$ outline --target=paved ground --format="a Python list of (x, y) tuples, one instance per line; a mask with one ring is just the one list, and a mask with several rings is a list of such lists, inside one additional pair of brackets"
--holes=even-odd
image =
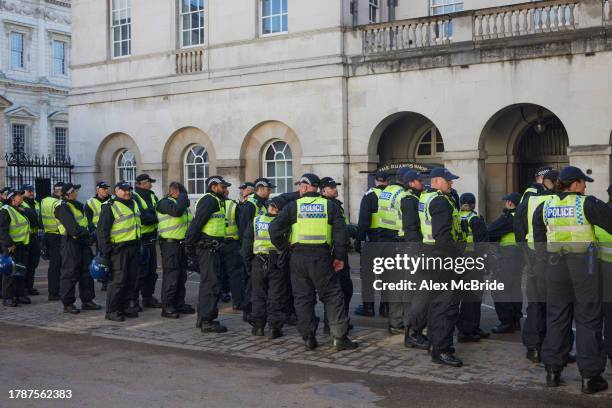
[[(351, 335), (362, 344), (356, 352), (335, 352), (329, 345), (329, 337), (319, 334), (321, 348), (307, 353), (294, 327), (287, 327), (285, 337), (271, 341), (251, 336), (249, 326), (226, 303), (219, 319), (231, 329), (227, 334), (203, 335), (194, 328), (195, 316), (188, 316), (175, 320), (159, 318), (159, 310), (146, 310), (139, 318), (116, 324), (103, 319), (103, 312), (84, 312), (77, 316), (63, 315), (60, 304), (46, 302), (45, 278), (36, 280), (44, 295), (33, 297), (34, 304), (17, 308), (0, 308), (0, 341), (7, 346), (0, 349), (0, 387), (17, 387), (52, 384), (91, 395), (102, 394), (111, 402), (116, 398), (126, 398), (132, 406), (190, 406), (204, 399), (227, 403), (218, 406), (297, 406), (342, 406), (341, 401), (355, 407), (356, 400), (387, 406), (412, 399), (415, 394), (423, 397), (418, 406), (443, 403), (461, 407), (465, 402), (484, 405), (519, 398), (525, 405), (536, 406), (539, 402), (553, 406), (571, 401), (570, 406), (612, 406), (612, 391), (593, 398), (579, 394), (579, 375), (574, 365), (563, 372), (567, 385), (554, 390), (544, 388), (544, 367), (529, 363), (525, 358), (519, 335), (500, 336), (475, 344), (458, 344), (456, 349), (466, 364), (461, 370), (433, 365), (425, 352), (404, 349), (401, 336), (388, 336), (384, 319), (352, 318), (356, 326)], [(189, 279), (188, 300), (194, 304), (197, 291), (197, 274)], [(483, 327), (488, 328), (495, 323), (494, 313), (485, 305)], [(104, 303), (104, 292), (98, 292), (97, 302)], [(359, 279), (354, 275), (357, 294), (359, 290)], [(224, 391), (221, 395), (213, 392), (218, 386)], [(254, 401), (248, 390), (253, 390), (258, 399)], [(72, 355), (64, 365), (62, 355)], [(606, 373), (607, 378), (612, 384), (612, 374)], [(142, 383), (143, 376), (153, 382)], [(182, 401), (174, 405), (166, 401)], [(183, 375), (185, 365), (189, 372)]]

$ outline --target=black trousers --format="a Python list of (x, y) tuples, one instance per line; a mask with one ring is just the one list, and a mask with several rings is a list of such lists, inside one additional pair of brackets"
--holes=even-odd
[(606, 353), (610, 356), (612, 356), (612, 263), (602, 261), (600, 266), (602, 286), (604, 322), (604, 346)]
[(541, 349), (546, 333), (546, 270), (547, 254), (536, 254), (534, 250), (527, 249), (527, 302), (527, 316), (524, 322), (522, 330), (522, 341), (526, 348), (531, 349)]
[[(429, 306), (428, 325), (428, 337), (434, 350), (443, 351), (447, 351), (453, 344), (453, 337), (454, 331), (458, 318), (459, 310), (460, 294), (458, 291), (450, 290), (434, 291), (431, 292), (431, 302)], [(440, 273), (441, 277), (437, 280), (444, 282), (450, 282), (451, 278), (447, 273)]]
[[(339, 272), (337, 272), (340, 286), (343, 295), (344, 301), (344, 306), (347, 317), (349, 314), (350, 302), (352, 298), (354, 289), (353, 284), (350, 273), (350, 268), (348, 254), (344, 261), (344, 268)], [(324, 321), (325, 325), (329, 325), (329, 320), (327, 315), (324, 311)]]
[(40, 251), (41, 251), (39, 239), (37, 233), (33, 233), (35, 234), (30, 234), (29, 253), (29, 259), (27, 265), (27, 273), (25, 285), (26, 290), (33, 289), (34, 285), (35, 276), (36, 268), (38, 267), (40, 259)]
[(348, 329), (348, 317), (345, 309), (343, 296), (339, 281), (339, 276), (333, 269), (332, 259), (328, 250), (317, 248), (310, 250), (306, 248), (298, 248), (291, 254), (290, 265), (291, 283), (293, 292), (296, 312), (298, 320), (297, 329), (304, 339), (314, 336), (316, 332), (317, 324), (314, 310), (318, 294), (319, 299), (323, 302), (329, 320), (330, 332), (333, 337), (340, 338), (346, 336)]
[(503, 291), (491, 291), (491, 293), (498, 318), (501, 323), (512, 325), (522, 318), (522, 306), (521, 271), (523, 264), (518, 261), (523, 257), (521, 248), (515, 245), (500, 247), (500, 259), (494, 274), (494, 278), (505, 286)]
[(605, 369), (606, 359), (602, 339), (602, 329), (603, 323), (600, 290), (599, 271), (596, 267), (592, 272), (587, 269), (587, 259), (585, 255), (574, 255), (570, 254), (565, 256), (551, 255), (549, 259), (546, 271), (547, 297), (547, 309), (546, 322), (547, 332), (542, 347), (542, 359), (545, 365), (555, 371), (561, 371), (567, 363), (567, 355), (571, 350), (573, 341), (572, 330), (572, 319), (575, 323), (576, 331), (576, 356), (578, 368), (583, 377), (590, 378), (601, 374)]
[(241, 307), (243, 296), (243, 286), (245, 270), (244, 269), (244, 264), (240, 252), (240, 242), (237, 240), (226, 240), (219, 252), (220, 258), (220, 279), (227, 283), (222, 284), (222, 292), (226, 293), (229, 290), (232, 296), (232, 304), (236, 307)]
[(178, 308), (182, 307), (185, 303), (185, 295), (186, 291), (185, 286), (187, 278), (187, 273), (186, 268), (187, 264), (187, 260), (184, 247), (179, 241), (160, 239), (160, 245), (162, 260), (162, 266), (163, 270), (162, 279), (161, 301), (164, 308), (171, 306)]
[(79, 284), (79, 297), (82, 303), (90, 302), (95, 297), (94, 286), (94, 282), (89, 273), (89, 267), (92, 257), (91, 248), (87, 244), (66, 236), (65, 235), (62, 239), (62, 267), (60, 279), (60, 296), (65, 307), (72, 304), (76, 301), (76, 285)]
[[(475, 334), (480, 327), (482, 298), (482, 291), (476, 291), (466, 290), (459, 292), (460, 302), (459, 313), (456, 326), (459, 332), (466, 334)], [(477, 280), (482, 283), (484, 276), (484, 271), (473, 270), (460, 276), (464, 281)], [(475, 256), (477, 255), (467, 253), (465, 256)]]
[(133, 299), (137, 301), (140, 294), (144, 300), (145, 299), (152, 297), (155, 291), (155, 288), (158, 277), (157, 271), (157, 253), (155, 243), (155, 241), (150, 239), (143, 239), (141, 242), (141, 246), (139, 256), (139, 264), (137, 282), (137, 289)]
[(266, 322), (272, 327), (281, 328), (286, 318), (286, 314), (285, 310), (288, 295), (287, 288), (288, 273), (286, 269), (277, 268), (275, 255), (265, 256), (260, 256), (256, 255), (252, 263), (251, 277), (252, 287), (252, 305), (251, 320), (256, 327), (265, 327)]
[(48, 294), (52, 296), (60, 296), (60, 274), (62, 261), (61, 260), (61, 254), (62, 236), (58, 234), (46, 233), (44, 235), (45, 243), (47, 250), (49, 260), (48, 273)]
[(198, 246), (196, 250), (200, 272), (200, 279), (198, 299), (198, 318), (204, 322), (208, 322), (212, 321), (218, 317), (218, 303), (220, 295), (220, 287), (217, 275), (220, 260), (218, 252)]
[(135, 241), (134, 242), (118, 244), (114, 246), (111, 254), (111, 273), (107, 293), (107, 300), (106, 309), (107, 313), (123, 312), (133, 298), (133, 294), (136, 293), (136, 289), (139, 264), (138, 260), (139, 242)]
[[(26, 278), (22, 277), (17, 277), (9, 275), (2, 275), (2, 299), (10, 299), (23, 296), (25, 295)], [(29, 247), (24, 245), (16, 245), (15, 252), (11, 256), (14, 262), (26, 266), (29, 258)]]

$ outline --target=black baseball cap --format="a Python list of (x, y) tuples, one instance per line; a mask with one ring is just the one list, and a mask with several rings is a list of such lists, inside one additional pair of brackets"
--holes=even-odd
[(280, 212), (286, 203), (286, 200), (279, 196), (277, 196), (265, 201), (265, 206), (274, 205), (272, 206), (276, 207)]
[(421, 173), (417, 171), (413, 170), (409, 170), (403, 174), (403, 182), (406, 186), (409, 182), (416, 180), (423, 180), (423, 177)]
[(432, 169), (430, 173), (430, 178), (441, 177), (448, 181), (454, 180), (459, 178), (459, 177), (453, 174), (447, 169), (443, 167), (437, 167), (433, 169)]
[(476, 203), (476, 199), (475, 194), (467, 192), (469, 193), (465, 193), (461, 194), (460, 199), (459, 197), (460, 204), (474, 204)]
[(21, 186), (21, 190), (26, 191), (34, 192), (35, 190), (34, 186), (31, 184), (24, 184)]
[(555, 183), (559, 176), (559, 171), (553, 169), (548, 171), (543, 175), (543, 179), (545, 180), (549, 180)]
[(547, 172), (553, 170), (552, 167), (548, 166), (543, 166), (539, 168), (535, 171), (534, 177), (544, 176)]
[(382, 171), (378, 171), (375, 175), (375, 180), (380, 181), (388, 181), (389, 177), (389, 174), (386, 172)]
[(559, 175), (559, 179), (564, 182), (580, 180), (584, 180), (587, 182), (593, 182), (594, 180), (590, 177), (584, 174), (582, 170), (576, 167), (572, 166), (567, 166), (560, 171)]
[(246, 182), (242, 184), (239, 187), (240, 190), (247, 189), (245, 188), (250, 188), (254, 189), (255, 188), (255, 184), (251, 182)]
[(308, 184), (314, 187), (319, 187), (321, 181), (318, 176), (312, 173), (306, 173), (301, 176), (301, 178), (294, 185), (298, 185), (302, 183)]
[(56, 182), (53, 187), (54, 189), (58, 188), (62, 188), (63, 187), (65, 183), (63, 182)]
[(254, 181), (254, 187), (257, 189), (259, 187), (276, 188), (276, 185), (273, 184), (272, 181), (267, 178), (259, 178)]
[(150, 181), (151, 183), (155, 183), (156, 181), (156, 180), (152, 178), (147, 174), (145, 173), (146, 174), (141, 174), (137, 176), (135, 181), (138, 183), (139, 182), (146, 181)]
[(120, 189), (123, 190), (133, 190), (133, 186), (129, 183), (126, 181), (120, 181), (114, 185), (114, 190)]
[(105, 181), (99, 181), (101, 182), (97, 183), (96, 188), (99, 188), (106, 189), (110, 188), (110, 184), (109, 186)]
[(506, 201), (510, 201), (516, 205), (517, 205), (520, 203), (521, 197), (520, 193), (516, 192), (512, 192), (512, 193), (506, 195), (502, 197), (502, 200)]
[(79, 184), (65, 183), (62, 187), (62, 195), (66, 195), (71, 193), (72, 192), (81, 188), (81, 185)]
[(333, 178), (329, 177), (322, 177), (320, 181), (320, 188), (322, 189), (326, 187), (335, 187), (339, 185), (341, 185), (341, 183), (337, 183)]
[(231, 183), (229, 183), (222, 178), (224, 177), (218, 176), (212, 176), (206, 179), (206, 183), (207, 187), (211, 187), (213, 185), (217, 184), (221, 184), (227, 187), (231, 186)]

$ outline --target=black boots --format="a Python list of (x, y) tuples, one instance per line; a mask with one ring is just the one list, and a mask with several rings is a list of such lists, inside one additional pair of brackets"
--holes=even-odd
[(202, 321), (201, 324), (201, 328), (200, 328), (202, 333), (223, 333), (227, 332), (227, 328), (219, 323), (218, 321)]
[(192, 306), (188, 304), (183, 304), (183, 305), (177, 308), (178, 313), (183, 314), (195, 314), (196, 312), (196, 311), (193, 306)]
[(94, 302), (92, 301), (87, 302), (83, 303), (81, 309), (83, 310), (87, 310), (94, 311), (101, 310), (102, 307)]
[[(593, 394), (599, 392), (604, 391), (608, 389), (608, 382), (600, 375), (587, 379), (583, 377), (582, 382), (582, 392), (586, 394)], [(587, 381), (585, 386), (585, 380)]]
[(252, 335), (255, 336), (263, 336), (265, 335), (264, 330), (264, 328), (259, 326), (254, 326), (251, 331)]
[(466, 333), (458, 332), (457, 338), (458, 342), (462, 343), (473, 342), (478, 342), (480, 341), (480, 337), (479, 335), (475, 333), (471, 333), (467, 334)]
[(27, 294), (31, 296), (35, 296), (40, 295), (40, 293), (36, 288), (32, 288), (27, 290)]
[(124, 317), (131, 318), (137, 318), (138, 316), (139, 311), (141, 311), (140, 306), (137, 301), (130, 301), (128, 305), (125, 309), (123, 313)]
[(360, 305), (355, 309), (354, 314), (360, 316), (370, 317), (374, 317), (375, 316), (374, 309), (374, 304), (369, 302)]
[(71, 305), (64, 305), (64, 313), (77, 314), (81, 313), (81, 312), (78, 307), (77, 307), (73, 304), (69, 304)]
[(403, 326), (403, 325), (399, 327), (395, 327), (390, 325), (388, 327), (388, 333), (391, 335), (397, 335), (404, 334), (405, 330)]
[[(553, 371), (553, 369), (549, 367), (546, 367), (546, 383), (548, 387), (557, 387), (561, 385), (562, 384), (561, 377), (561, 371)], [(584, 386), (583, 389), (584, 391)]]
[(455, 354), (450, 352), (451, 351), (446, 351), (432, 350), (432, 362), (437, 364), (446, 365), (454, 367), (462, 367), (463, 363), (462, 360), (455, 356)]
[(513, 324), (505, 324), (501, 323), (491, 329), (492, 333), (499, 334), (507, 334), (514, 333), (515, 331), (515, 325)]
[(175, 319), (180, 317), (180, 316), (177, 310), (174, 306), (169, 306), (167, 307), (163, 307), (161, 312), (161, 316), (167, 318), (171, 318)]
[(272, 340), (273, 339), (279, 338), (283, 336), (283, 334), (282, 330), (278, 327), (271, 327), (268, 333), (268, 339)]
[(308, 337), (304, 339), (305, 343), (305, 348), (307, 351), (311, 351), (318, 347), (318, 343), (316, 339), (316, 337), (312, 336), (313, 337)]
[(532, 348), (527, 348), (526, 358), (536, 364), (541, 362), (540, 352), (538, 349)]
[(105, 315), (105, 319), (108, 320), (118, 322), (123, 322), (125, 319), (123, 315), (121, 313), (117, 312), (113, 312), (111, 313), (106, 313)]
[(152, 296), (148, 298), (143, 298), (142, 305), (145, 308), (162, 308), (162, 304), (153, 296)]
[(414, 331), (410, 331), (409, 329), (406, 329), (405, 334), (404, 343), (405, 347), (415, 348), (422, 350), (428, 350), (430, 346), (430, 343), (427, 337), (422, 334), (422, 333)]
[(348, 350), (352, 350), (357, 348), (358, 347), (358, 343), (349, 339), (346, 335), (342, 338), (334, 338), (333, 341), (333, 345), (336, 349), (337, 351)]

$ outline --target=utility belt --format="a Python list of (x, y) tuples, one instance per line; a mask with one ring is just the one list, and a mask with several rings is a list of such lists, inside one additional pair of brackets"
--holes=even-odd
[(178, 239), (166, 238), (160, 237), (158, 238), (160, 242), (174, 242), (182, 244), (184, 243), (184, 240)]
[(198, 247), (202, 249), (209, 250), (213, 252), (216, 252), (220, 250), (223, 245), (222, 241), (207, 239), (201, 239), (197, 244)]
[(126, 242), (115, 243), (111, 244), (112, 248), (115, 249), (120, 249), (125, 247), (136, 246), (140, 245), (140, 240), (136, 239), (135, 240), (125, 241)]

